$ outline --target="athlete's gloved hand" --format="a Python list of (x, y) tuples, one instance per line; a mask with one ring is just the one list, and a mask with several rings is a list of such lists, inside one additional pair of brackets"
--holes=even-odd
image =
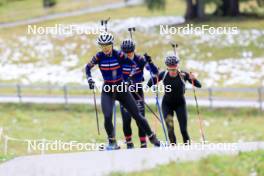
[(147, 82), (146, 86), (148, 87), (146, 88), (151, 88), (152, 87), (152, 83), (150, 82), (151, 81)]
[(127, 81), (128, 85), (132, 85), (133, 83), (132, 76), (129, 76), (127, 79)]
[(144, 56), (147, 62), (150, 63), (152, 62), (151, 56), (150, 56), (146, 53), (145, 52)]
[(196, 78), (196, 76), (191, 72), (189, 73), (189, 77), (191, 80), (195, 80)]
[(94, 89), (95, 82), (91, 79), (93, 78), (88, 78), (88, 82), (89, 86), (90, 89)]

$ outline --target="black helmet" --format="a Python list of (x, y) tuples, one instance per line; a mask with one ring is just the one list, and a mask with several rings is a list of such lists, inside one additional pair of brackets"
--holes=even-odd
[(133, 52), (134, 52), (135, 48), (135, 42), (134, 44), (133, 40), (129, 39), (127, 39), (123, 41), (121, 45), (121, 50), (126, 53)]
[(180, 61), (179, 57), (174, 55), (169, 55), (171, 56), (167, 56), (165, 60), (165, 64), (168, 66), (174, 66), (180, 62)]
[(114, 38), (112, 34), (107, 32), (104, 32), (100, 33), (100, 34), (97, 39), (97, 43), (100, 45), (104, 45), (113, 44), (114, 40)]

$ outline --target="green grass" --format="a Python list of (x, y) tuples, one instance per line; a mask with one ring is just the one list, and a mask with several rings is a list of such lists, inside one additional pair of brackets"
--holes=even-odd
[(0, 155), (0, 163), (7, 161), (14, 158), (15, 156), (16, 155), (11, 155), (7, 154), (9, 155)]
[[(182, 60), (182, 68), (184, 71), (185, 60), (190, 58), (193, 53), (197, 55), (192, 59), (205, 62), (206, 63), (212, 61), (219, 61), (223, 59), (234, 58), (242, 58), (242, 51), (248, 51), (252, 52), (253, 58), (264, 57), (263, 49), (256, 44), (251, 44), (247, 46), (243, 46), (236, 44), (224, 46), (222, 43), (226, 42), (227, 38), (223, 38), (219, 43), (215, 42), (213, 46), (209, 45), (207, 41), (196, 45), (192, 43), (197, 39), (197, 36), (187, 35), (183, 36), (175, 35), (171, 38), (180, 43), (179, 52), (180, 57)], [(55, 24), (63, 24), (82, 23), (92, 21), (98, 21), (111, 15), (111, 19), (123, 19), (137, 16), (141, 17), (170, 16), (180, 16), (184, 15), (185, 3), (183, 0), (175, 2), (174, 0), (168, 0), (166, 7), (163, 11), (150, 11), (144, 6), (129, 7), (85, 15), (48, 21), (38, 24), (40, 26), (52, 26)], [(167, 51), (171, 51), (171, 48), (164, 36), (160, 36), (158, 27), (154, 34), (138, 32), (134, 35), (137, 42), (137, 52), (141, 54), (147, 52), (153, 57), (153, 61), (162, 69), (164, 69), (164, 57)], [(241, 16), (243, 17), (231, 18), (214, 18), (210, 17), (205, 21), (191, 21), (195, 26), (208, 25), (215, 27), (225, 27), (235, 26), (242, 30), (250, 30), (255, 29), (264, 31), (264, 21), (259, 18), (249, 17)], [(85, 41), (81, 40), (78, 36), (68, 37), (62, 40), (48, 36), (48, 40), (56, 47), (60, 48), (64, 46), (68, 43), (76, 43), (77, 47), (72, 53), (80, 56), (80, 60), (77, 66), (72, 69), (83, 66), (87, 63), (87, 61), (100, 49), (91, 41), (95, 41), (95, 36), (91, 36)], [(34, 38), (34, 36), (27, 35), (27, 26), (19, 26), (14, 28), (0, 29), (0, 38), (13, 49), (17, 48), (17, 36), (25, 36), (29, 38)], [(22, 60), (18, 63), (34, 63), (38, 61), (38, 58), (29, 56), (29, 54), (32, 48), (28, 47), (19, 46), (19, 51), (23, 53), (23, 57), (29, 57), (29, 60)], [(49, 63), (57, 65), (61, 62), (64, 55), (54, 48), (52, 57), (48, 59)], [(118, 50), (121, 40), (127, 37), (127, 32), (125, 31), (115, 35), (116, 41), (115, 45)], [(252, 85), (243, 85), (237, 84), (229, 86), (231, 87), (260, 87), (260, 81), (259, 81)], [(81, 46), (89, 44), (92, 46), (86, 50), (90, 51), (81, 56), (80, 55)], [(200, 72), (199, 78), (206, 79), (207, 75), (206, 71), (192, 70), (194, 72)], [(225, 78), (221, 78), (218, 86), (223, 87)], [(261, 44), (264, 38), (262, 36), (257, 39)], [(19, 82), (20, 80), (3, 81), (4, 82)], [(261, 71), (260, 67), (255, 68), (256, 72)], [(185, 53), (181, 53), (182, 50), (188, 51)], [(145, 44), (150, 42), (151, 46)], [(183, 24), (179, 26), (184, 26), (187, 24)], [(208, 52), (211, 56), (207, 56)], [(225, 75), (228, 77), (231, 75)]]
[[(162, 16), (180, 16), (184, 15), (185, 6), (185, 2), (181, 0), (176, 3), (175, 2), (174, 0), (168, 0), (168, 1), (164, 10), (160, 11), (149, 11), (145, 5), (133, 6), (131, 6), (123, 8), (118, 9), (108, 10), (102, 12), (94, 13), (71, 17), (63, 18), (61, 19), (51, 20), (44, 22), (43, 22), (38, 25), (44, 25), (51, 26), (58, 23), (63, 24), (81, 23), (89, 21), (98, 21), (102, 19), (106, 19), (107, 17), (111, 17), (111, 19), (122, 19), (130, 17), (141, 16), (145, 17)], [(17, 26), (19, 27), (15, 27), (7, 29), (0, 29), (0, 30), (7, 31), (10, 29), (13, 30), (20, 31), (24, 32), (26, 26)], [(97, 4), (98, 5), (103, 4), (104, 0), (100, 0), (98, 1), (92, 1), (95, 5)], [(121, 1), (119, 0), (110, 0), (113, 1)], [(32, 1), (34, 0), (30, 0), (28, 1)], [(15, 11), (10, 10), (13, 12)], [(1, 10), (0, 13), (1, 15)]]
[(8, 22), (26, 19), (29, 19), (35, 17), (47, 15), (56, 13), (67, 12), (76, 10), (84, 8), (101, 6), (101, 5), (113, 3), (118, 2), (123, 2), (120, 0), (108, 0), (107, 3), (105, 1), (101, 0), (94, 0), (90, 1), (80, 0), (77, 1), (73, 0), (57, 0), (57, 2), (56, 6), (47, 9), (43, 8), (42, 0), (16, 0), (18, 1), (13, 1), (6, 3), (1, 6), (0, 7), (0, 22)]
[[(149, 11), (145, 5), (135, 6), (123, 8), (112, 10), (108, 10), (100, 13), (96, 13), (89, 15), (83, 15), (76, 18), (77, 17), (70, 17), (64, 19), (60, 22), (69, 24), (70, 23), (75, 23), (89, 21), (96, 21), (99, 19), (104, 19), (104, 18), (109, 16), (113, 19), (122, 19), (130, 17), (140, 16), (145, 17), (166, 16), (180, 16), (184, 15), (185, 11), (185, 2), (181, 0), (176, 1), (174, 0), (167, 0), (167, 2), (164, 10), (158, 11)], [(48, 21), (52, 23), (55, 21)]]
[(263, 149), (258, 151), (250, 152), (242, 152), (237, 155), (233, 156), (224, 156), (216, 155), (210, 156), (199, 161), (187, 162), (181, 163), (175, 162), (165, 165), (161, 165), (149, 170), (145, 171), (131, 173), (127, 174), (123, 173), (112, 173), (111, 176), (119, 176), (123, 175), (130, 176), (171, 176), (169, 175), (185, 176), (189, 175), (196, 176), (211, 176), (220, 175), (237, 176), (237, 175), (241, 176), (256, 175), (261, 176), (259, 175), (264, 175), (264, 153)]
[[(221, 46), (221, 42), (218, 47), (216, 42), (214, 45), (216, 46), (210, 46), (205, 42), (201, 44), (197, 45), (192, 45), (192, 42), (198, 38), (194, 36), (181, 36), (175, 35), (171, 38), (180, 43), (179, 51), (183, 50), (188, 51), (187, 54), (183, 54), (182, 55), (180, 51), (180, 56), (184, 62), (182, 63), (183, 67), (185, 63), (184, 60), (188, 57), (193, 53), (197, 53), (197, 55), (194, 59), (201, 61), (207, 62), (212, 61), (217, 61), (228, 58), (241, 58), (241, 51), (251, 51), (253, 54), (252, 58), (259, 57), (263, 57), (263, 49), (255, 45), (251, 44), (248, 46), (241, 46), (237, 44), (226, 46)], [(159, 35), (157, 28), (157, 33), (149, 35), (145, 33), (136, 33), (135, 37), (137, 41), (137, 52), (142, 53), (147, 52), (152, 55), (154, 61), (160, 68), (164, 68), (163, 58), (165, 53), (171, 50), (171, 48), (166, 42), (164, 36)], [(223, 22), (213, 24), (213, 22), (195, 23), (196, 26), (200, 26), (203, 24), (207, 24), (211, 26), (237, 26), (241, 29), (248, 29), (248, 25), (252, 29), (264, 29), (264, 22), (255, 19), (249, 22), (250, 21), (243, 20), (233, 21), (233, 19), (228, 18)], [(25, 35), (26, 31), (26, 27), (18, 27), (20, 28), (3, 29), (3, 35), (0, 35), (6, 42), (7, 44), (17, 40), (17, 35), (21, 35)], [(77, 49), (73, 52), (80, 56), (80, 46), (85, 44), (85, 41), (83, 41), (78, 38), (70, 37), (62, 41), (54, 39), (50, 39), (53, 45), (59, 47), (63, 47), (66, 43), (70, 43), (72, 42), (77, 43)], [(80, 57), (80, 61), (78, 67), (87, 63), (87, 60), (92, 57), (94, 53), (98, 52), (98, 47), (92, 43), (88, 53)], [(63, 57), (58, 51), (54, 51), (54, 58), (48, 60), (53, 64), (59, 64)], [(120, 44), (121, 40), (127, 36), (125, 32), (122, 32), (116, 39), (116, 49)], [(30, 48), (25, 48), (21, 47), (20, 49), (23, 55), (27, 56)], [(29, 61), (26, 61), (26, 63), (34, 63), (38, 60), (29, 56)], [(146, 41), (154, 41), (151, 46), (146, 45)], [(89, 37), (89, 42), (93, 41), (95, 40), (95, 36)], [(264, 38), (262, 37), (258, 38), (259, 42)], [(207, 53), (211, 53), (211, 56), (208, 56)], [(19, 63), (24, 63), (23, 59)], [(225, 38), (221, 41), (225, 42)], [(18, 34), (14, 36), (14, 33)], [(12, 48), (13, 44), (10, 44)]]
[[(20, 105), (16, 104), (0, 104), (0, 127), (4, 129), (4, 134), (13, 137), (20, 139), (43, 139), (69, 141), (77, 141), (82, 143), (95, 141), (100, 142), (106, 142), (106, 135), (103, 126), (103, 117), (101, 109), (99, 113), (101, 136), (97, 135), (95, 114), (93, 106), (83, 105), (70, 105), (67, 110), (63, 105), (40, 105), (24, 104)], [(201, 115), (205, 122), (205, 127), (206, 139), (210, 142), (235, 142), (240, 140), (247, 141), (253, 141), (264, 140), (264, 131), (263, 127), (264, 119), (264, 114), (255, 109), (215, 109), (201, 108)], [(25, 142), (10, 141), (8, 144), (8, 155), (4, 155), (3, 150), (3, 141), (0, 142), (0, 154), (1, 158), (10, 158), (22, 155), (27, 155), (27, 146)], [(188, 127), (190, 135), (193, 141), (200, 141), (199, 129), (195, 107), (188, 107), (189, 117), (189, 123)], [(146, 110), (147, 112), (146, 116), (150, 123), (153, 129), (157, 134), (159, 138), (164, 139), (161, 127), (152, 115)], [(117, 113), (117, 140), (123, 140), (122, 123), (119, 111)], [(132, 126), (134, 133), (134, 141), (137, 147), (138, 146), (137, 127), (133, 121)], [(175, 131), (179, 142), (182, 142), (177, 122), (175, 119)], [(34, 151), (30, 154), (39, 154), (41, 151)], [(64, 151), (49, 151), (46, 153), (62, 152)]]

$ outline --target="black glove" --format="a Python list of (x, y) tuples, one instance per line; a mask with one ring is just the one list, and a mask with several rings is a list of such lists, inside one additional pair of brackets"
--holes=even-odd
[(151, 56), (150, 56), (146, 53), (144, 54), (145, 60), (149, 63), (153, 62), (152, 61)]
[(127, 79), (127, 81), (128, 85), (132, 85), (133, 83), (132, 76), (129, 76)]
[(149, 88), (151, 88), (153, 84), (152, 83), (151, 81), (148, 81), (147, 86)]
[(88, 82), (89, 86), (90, 89), (94, 89), (95, 82), (91, 79), (93, 78), (88, 78)]

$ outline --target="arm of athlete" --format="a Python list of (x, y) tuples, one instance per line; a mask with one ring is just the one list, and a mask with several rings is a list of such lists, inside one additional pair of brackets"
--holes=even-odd
[(161, 71), (163, 72), (160, 72), (158, 76), (153, 78), (153, 80), (151, 77), (147, 84), (148, 87), (152, 87), (152, 86), (157, 84), (160, 80), (162, 80), (163, 77), (165, 73), (165, 71)]
[(185, 81), (187, 80), (191, 85), (193, 80), (193, 82), (195, 87), (200, 88), (202, 87), (202, 85), (199, 80), (198, 81), (196, 77), (193, 73), (189, 72), (191, 73), (183, 72)]
[(86, 65), (85, 70), (87, 79), (89, 86), (90, 89), (94, 89), (94, 85), (95, 83), (92, 78), (91, 73), (91, 69), (98, 63), (98, 59), (97, 55), (95, 56), (93, 56), (90, 62)]

